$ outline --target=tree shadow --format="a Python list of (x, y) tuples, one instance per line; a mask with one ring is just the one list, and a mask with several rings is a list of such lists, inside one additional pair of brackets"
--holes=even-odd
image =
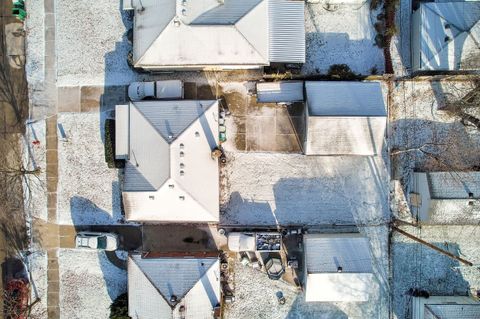
[[(460, 266), (459, 262), (418, 243), (412, 244), (413, 243), (395, 242), (391, 245), (393, 262), (392, 267), (393, 281), (393, 286), (391, 290), (393, 305), (393, 312), (397, 318), (410, 318), (411, 314), (412, 289), (426, 290), (430, 295), (447, 296), (459, 295), (464, 296), (469, 295), (470, 285), (462, 276), (462, 274), (454, 268)], [(461, 251), (457, 243), (447, 242), (435, 242), (434, 245), (446, 250), (458, 256), (462, 255)]]

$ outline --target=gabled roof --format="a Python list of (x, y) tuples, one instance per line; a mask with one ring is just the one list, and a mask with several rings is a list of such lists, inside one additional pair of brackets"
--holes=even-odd
[(476, 1), (468, 1), (462, 2), (425, 3), (420, 4), (420, 12), (421, 16), (420, 25), (420, 52), (415, 52), (412, 54), (420, 54), (420, 68), (423, 70), (467, 70), (478, 69), (480, 66), (480, 2)]
[(428, 304), (424, 306), (426, 307), (426, 312), (434, 316), (433, 318), (440, 319), (476, 319), (480, 318), (480, 304)]
[(219, 304), (220, 296), (219, 258), (142, 258), (139, 254), (128, 256), (129, 315), (133, 318), (162, 318), (175, 317), (182, 313), (187, 318), (211, 318), (213, 309)]
[[(215, 0), (193, 1), (182, 2), (181, 0), (144, 0), (136, 6), (134, 26), (134, 59), (136, 67), (153, 68), (190, 68), (212, 66), (257, 66), (268, 65), (270, 61), (287, 62), (304, 62), (305, 56), (304, 3), (299, 1), (283, 0), (226, 0), (222, 3)], [(273, 47), (272, 55), (270, 55), (269, 45)]]
[(218, 101), (196, 101), (180, 100), (178, 101), (145, 101), (130, 103), (128, 113), (128, 125), (121, 126), (128, 128), (128, 159), (126, 163), (123, 190), (123, 199), (127, 219), (143, 221), (218, 221), (219, 192), (218, 161), (211, 156), (211, 151), (217, 146), (218, 136)]
[[(308, 234), (304, 236), (305, 252), (306, 301), (334, 302), (337, 301), (368, 301), (373, 279), (371, 254), (370, 253), (368, 239), (358, 234)], [(341, 272), (339, 272), (339, 267), (341, 267)]]

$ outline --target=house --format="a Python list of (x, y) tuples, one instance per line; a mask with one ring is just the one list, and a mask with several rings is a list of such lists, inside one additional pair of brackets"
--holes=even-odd
[(480, 172), (452, 172), (414, 172), (409, 186), (410, 190), (409, 194), (411, 210), (413, 214), (419, 221), (428, 222), (435, 218), (435, 215), (452, 217), (451, 222), (456, 218), (465, 218), (469, 217), (473, 220), (480, 218)]
[(412, 319), (473, 319), (480, 318), (480, 303), (466, 296), (430, 296), (429, 298), (417, 297), (412, 297)]
[(305, 55), (304, 1), (296, 0), (204, 0), (200, 1), (180, 0), (127, 0), (124, 9), (134, 9), (133, 46), (133, 67), (149, 70), (202, 70), (247, 69), (260, 68), (274, 62), (287, 63), (305, 63)]
[(478, 70), (480, 67), (480, 26), (479, 22), (480, 18), (480, 1), (459, 1), (445, 2), (441, 2), (419, 2), (419, 8), (413, 13), (412, 20), (412, 39), (411, 37), (412, 63), (413, 71), (439, 71)]
[(206, 319), (214, 317), (214, 311), (220, 306), (220, 272), (219, 261), (217, 257), (174, 257), (144, 258), (138, 254), (131, 254), (128, 259), (128, 311), (131, 318), (151, 319), (162, 318)]
[(212, 156), (212, 152), (218, 145), (218, 100), (200, 101), (185, 100), (171, 101), (156, 101), (137, 101), (126, 105), (116, 105), (116, 158), (125, 159), (124, 181), (121, 187), (126, 220), (149, 222), (218, 222), (219, 214), (219, 181), (218, 160)]
[(306, 93), (305, 120), (305, 131), (303, 135), (304, 153), (308, 155), (374, 155), (381, 154), (384, 142), (387, 116), (380, 83), (370, 82), (360, 82), (306, 81), (305, 86)]
[(359, 302), (368, 301), (373, 279), (372, 268), (372, 263), (368, 239), (358, 234), (350, 233), (352, 234), (308, 234), (304, 236), (305, 252), (305, 298), (307, 302)]

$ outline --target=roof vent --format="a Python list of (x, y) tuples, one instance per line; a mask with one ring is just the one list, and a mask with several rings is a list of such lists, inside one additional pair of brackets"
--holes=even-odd
[(183, 201), (185, 200), (185, 196), (181, 195), (180, 197), (179, 195), (179, 199)]
[(183, 170), (180, 170), (180, 176), (184, 176), (185, 174)]
[(185, 166), (185, 164), (184, 163), (180, 163), (180, 167), (182, 170)]
[(173, 303), (177, 301), (177, 296), (175, 295), (171, 295), (170, 299), (170, 303), (171, 302)]
[(174, 20), (174, 26), (179, 27), (181, 24), (179, 20)]
[(150, 200), (154, 200), (155, 198), (155, 196), (151, 195), (149, 197)]
[(182, 5), (186, 6), (187, 4), (187, 0), (182, 0)]
[(197, 132), (195, 132), (195, 136), (198, 137), (200, 136), (200, 134), (197, 130)]
[(338, 265), (337, 270), (338, 273), (342, 273), (343, 271), (343, 269), (340, 265), (339, 267)]
[(182, 9), (182, 15), (185, 16), (187, 15), (187, 10), (186, 9)]
[(452, 39), (448, 36), (445, 36), (444, 41), (444, 42), (448, 42)]
[(450, 29), (450, 23), (449, 25), (448, 23), (444, 25), (445, 30), (446, 29)]
[(180, 149), (184, 149), (184, 144), (182, 143), (178, 146), (180, 146)]
[(173, 139), (173, 135), (171, 134), (169, 134), (168, 137), (169, 139)]
[(174, 188), (174, 184), (169, 184), (169, 188), (172, 189)]
[(184, 157), (184, 152), (182, 150), (180, 153), (180, 157)]

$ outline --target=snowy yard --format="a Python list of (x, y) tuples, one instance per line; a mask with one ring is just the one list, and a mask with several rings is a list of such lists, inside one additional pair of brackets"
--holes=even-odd
[(66, 132), (64, 137), (59, 129), (58, 154), (58, 180), (57, 211), (59, 224), (87, 225), (98, 224), (116, 224), (121, 217), (121, 198), (119, 176), (120, 172), (116, 169), (108, 168), (104, 154), (104, 113), (63, 113), (58, 116), (58, 125)]
[(56, 15), (56, 46), (58, 86), (77, 85), (117, 85), (126, 84), (136, 79), (138, 75), (127, 65), (127, 54), (132, 49), (126, 37), (127, 30), (132, 27), (132, 21), (127, 12), (121, 10), (121, 1), (115, 0), (102, 1), (96, 5), (92, 5), (91, 1), (85, 0), (72, 1), (68, 0), (56, 0), (55, 5)]
[(401, 227), (406, 231), (465, 259), (477, 266), (469, 267), (458, 262), (429, 248), (415, 242), (398, 233), (393, 236), (392, 252), (393, 262), (393, 279), (394, 285), (392, 290), (393, 302), (393, 318), (406, 319), (410, 309), (411, 298), (407, 293), (410, 288), (417, 288), (426, 290), (432, 295), (467, 295), (468, 291), (474, 292), (480, 288), (480, 272), (478, 266), (480, 259), (480, 228), (476, 226), (424, 226), (420, 229), (412, 227)]
[(223, 213), (220, 218), (220, 224), (229, 225), (299, 225), (352, 224), (368, 225), (382, 223), (388, 221), (388, 174), (382, 157), (326, 157), (307, 156), (292, 154), (239, 153), (227, 153), (228, 161), (222, 172), (224, 178), (221, 196), (221, 205)]
[(75, 250), (71, 249), (60, 249), (59, 254), (60, 292), (60, 316), (63, 318), (108, 318), (110, 313), (109, 307), (114, 299), (119, 295), (127, 291), (127, 272), (117, 268), (109, 262), (104, 252)]
[(28, 258), (28, 269), (30, 273), (31, 293), (31, 302), (34, 302), (38, 297), (40, 300), (32, 309), (31, 314), (31, 318), (47, 318), (47, 265), (48, 261), (46, 252), (39, 249), (36, 249)]
[(336, 9), (328, 8), (325, 3), (313, 4), (307, 3), (305, 8), (306, 46), (306, 61), (301, 72), (306, 75), (325, 73), (332, 64), (347, 64), (354, 72), (370, 76), (373, 67), (377, 69), (380, 75), (384, 69), (384, 62), (383, 51), (374, 44), (376, 33), (373, 27), (378, 12), (371, 13), (368, 2), (362, 3), (356, 4), (340, 4)]
[[(388, 317), (388, 300), (389, 296), (387, 264), (387, 256), (388, 230), (386, 226), (361, 228), (360, 231), (370, 238), (371, 249), (373, 257), (373, 265), (375, 280), (371, 286), (371, 294), (369, 302), (341, 302), (335, 303), (305, 302), (304, 293), (281, 281), (271, 281), (266, 274), (236, 262), (234, 278), (236, 301), (230, 305), (226, 305), (225, 318), (239, 319), (244, 318), (282, 318), (299, 319), (303, 318), (340, 319), (352, 318), (361, 319), (384, 319)], [(276, 294), (281, 291), (286, 299), (285, 305), (279, 305)]]

